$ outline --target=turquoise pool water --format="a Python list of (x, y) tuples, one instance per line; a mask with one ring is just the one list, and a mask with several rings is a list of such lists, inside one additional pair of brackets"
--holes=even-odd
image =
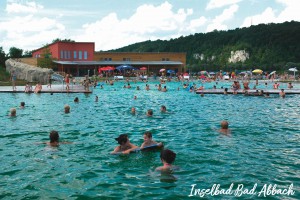
[[(96, 88), (92, 94), (8, 94), (0, 93), (1, 110), (0, 131), (0, 199), (87, 199), (91, 198), (106, 199), (200, 199), (199, 195), (190, 196), (193, 183), (197, 189), (208, 189), (219, 183), (221, 188), (228, 189), (233, 182), (233, 190), (236, 190), (239, 184), (250, 190), (257, 184), (254, 194), (244, 194), (239, 198), (248, 199), (256, 199), (263, 188), (264, 184), (271, 185), (277, 184), (277, 188), (284, 189), (293, 186), (294, 195), (267, 195), (268, 199), (299, 199), (300, 171), (300, 108), (298, 95), (288, 95), (284, 100), (273, 94), (271, 98), (255, 97), (247, 97), (240, 95), (206, 95), (202, 97), (182, 89), (180, 83), (166, 83), (169, 91), (165, 93), (155, 90), (155, 82), (149, 83), (151, 91), (144, 91), (145, 83), (131, 83), (133, 89), (123, 89), (124, 82), (118, 82), (113, 86), (104, 85), (104, 89)], [(166, 147), (177, 153), (175, 164), (181, 168), (171, 175), (157, 173), (154, 168), (161, 166), (159, 152), (134, 153), (129, 155), (115, 156), (109, 154), (117, 144), (114, 138), (123, 133), (128, 133), (132, 144), (141, 145), (143, 141), (142, 137), (144, 131), (152, 131), (154, 140), (163, 142)], [(74, 143), (61, 145), (57, 148), (49, 147), (39, 142), (47, 142), (49, 133), (53, 129), (59, 131), (61, 141), (68, 141)], [(220, 121), (225, 119), (229, 121), (232, 132), (231, 138), (217, 132)], [(17, 109), (17, 117), (7, 117), (10, 107), (18, 107), (21, 101), (26, 102), (26, 109)], [(237, 198), (238, 193), (227, 194), (212, 196), (207, 193), (206, 198), (232, 199)], [(146, 109), (154, 109), (154, 118), (145, 117)], [(63, 108), (66, 103), (71, 106), (71, 114), (64, 114)], [(165, 105), (169, 111), (165, 114), (160, 113), (160, 105)], [(134, 106), (137, 110), (137, 115), (131, 115), (130, 110)], [(74, 104), (73, 100), (77, 96), (81, 100)], [(141, 87), (140, 91), (134, 90), (137, 85)], [(214, 84), (210, 83), (204, 86), (208, 88)], [(97, 94), (100, 102), (94, 101)], [(260, 193), (261, 199), (265, 193)], [(231, 83), (218, 83), (226, 85)]]

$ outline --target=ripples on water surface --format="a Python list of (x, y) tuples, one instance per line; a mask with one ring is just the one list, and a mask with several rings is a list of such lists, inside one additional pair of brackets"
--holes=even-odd
[[(277, 184), (279, 188), (287, 188), (292, 182), (296, 192), (292, 197), (278, 195), (271, 197), (277, 199), (287, 198), (299, 200), (300, 168), (299, 144), (300, 138), (300, 116), (299, 95), (289, 95), (283, 100), (274, 95), (270, 98), (254, 97), (245, 97), (241, 95), (206, 95), (202, 97), (182, 89), (177, 92), (178, 83), (167, 83), (169, 91), (165, 93), (155, 90), (154, 83), (150, 83), (151, 91), (144, 91), (144, 83), (138, 83), (143, 90), (138, 91), (134, 89), (137, 84), (132, 83), (133, 89), (122, 89), (123, 83), (118, 82), (113, 86), (105, 86), (102, 90), (97, 87), (91, 95), (79, 94), (0, 94), (1, 109), (0, 132), (0, 198), (8, 199), (37, 198), (79, 199), (92, 197), (118, 199), (125, 197), (137, 199), (186, 199), (190, 193), (192, 184), (197, 184), (197, 188), (211, 188), (213, 184), (220, 184), (222, 188), (228, 189), (231, 183), (237, 184), (241, 184), (250, 189), (257, 183), (259, 192), (264, 184)], [(150, 129), (155, 140), (163, 142), (167, 148), (174, 150), (178, 154), (175, 163), (181, 169), (172, 175), (161, 175), (153, 170), (160, 165), (159, 152), (138, 153), (122, 156), (113, 156), (109, 155), (116, 145), (114, 138), (122, 133), (128, 133), (132, 143), (139, 145), (143, 142), (142, 134)], [(61, 141), (71, 141), (75, 143), (62, 145), (55, 149), (38, 143), (48, 141), (48, 134), (52, 129), (59, 130)], [(225, 119), (229, 121), (232, 132), (231, 138), (217, 133), (220, 121)], [(17, 117), (12, 118), (7, 117), (10, 107), (18, 107), (21, 101), (26, 101), (26, 109), (17, 109)], [(66, 103), (71, 106), (71, 114), (63, 114), (63, 108)], [(145, 117), (146, 109), (154, 109), (154, 118)], [(169, 112), (165, 114), (160, 113), (160, 105), (166, 105)], [(137, 115), (131, 115), (129, 109), (134, 106), (137, 110)], [(255, 199), (258, 195), (244, 195), (241, 197)], [(76, 104), (72, 100), (78, 95), (80, 103)], [(219, 196), (217, 197), (231, 199), (235, 196)], [(99, 102), (94, 102), (95, 95), (99, 95)], [(137, 95), (137, 101), (132, 98)]]

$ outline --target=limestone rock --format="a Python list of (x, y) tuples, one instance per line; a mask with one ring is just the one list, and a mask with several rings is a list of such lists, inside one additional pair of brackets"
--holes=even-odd
[(39, 82), (42, 84), (46, 84), (48, 81), (48, 73), (53, 74), (53, 70), (48, 68), (42, 68), (33, 66), (20, 62), (16, 61), (12, 59), (8, 59), (5, 63), (6, 67), (6, 72), (7, 70), (10, 74), (12, 70), (14, 70), (18, 80), (19, 79), (25, 80), (29, 82)]
[(229, 59), (228, 60), (230, 63), (243, 62), (247, 60), (248, 58), (249, 60), (249, 53), (248, 53), (244, 50), (239, 50), (237, 51), (231, 51), (231, 55)]

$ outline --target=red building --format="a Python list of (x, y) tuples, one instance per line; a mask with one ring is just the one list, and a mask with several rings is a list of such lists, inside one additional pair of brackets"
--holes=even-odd
[(129, 52), (125, 53), (115, 52), (95, 52), (95, 46), (94, 42), (64, 42), (60, 41), (51, 44), (47, 47), (43, 47), (33, 51), (32, 55), (35, 58), (43, 58), (46, 52), (48, 52), (53, 60), (53, 64), (52, 68), (56, 71), (71, 74), (74, 76), (97, 75), (99, 67), (110, 66), (116, 67), (120, 65), (130, 65), (137, 69), (143, 67), (147, 69), (147, 72), (151, 72), (158, 73), (161, 68), (171, 69), (177, 72), (183, 72), (186, 61), (186, 53), (157, 52), (148, 52), (143, 53), (137, 52)]
[[(93, 61), (94, 57), (94, 53), (95, 45), (93, 42), (63, 42), (59, 41), (51, 44), (48, 47), (50, 51), (51, 55), (52, 58), (57, 60), (64, 61)], [(42, 57), (44, 53), (45, 49), (45, 46), (34, 51), (33, 52), (33, 57), (36, 58)]]

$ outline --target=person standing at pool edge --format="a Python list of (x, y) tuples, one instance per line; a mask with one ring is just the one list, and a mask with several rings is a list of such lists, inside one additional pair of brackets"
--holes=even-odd
[(51, 90), (52, 79), (50, 78), (52, 78), (50, 72), (48, 75), (48, 82), (47, 89), (49, 86)]
[(16, 85), (16, 80), (17, 78), (14, 70), (12, 70), (11, 75), (11, 79), (12, 83), (13, 91), (16, 91), (17, 90)]

